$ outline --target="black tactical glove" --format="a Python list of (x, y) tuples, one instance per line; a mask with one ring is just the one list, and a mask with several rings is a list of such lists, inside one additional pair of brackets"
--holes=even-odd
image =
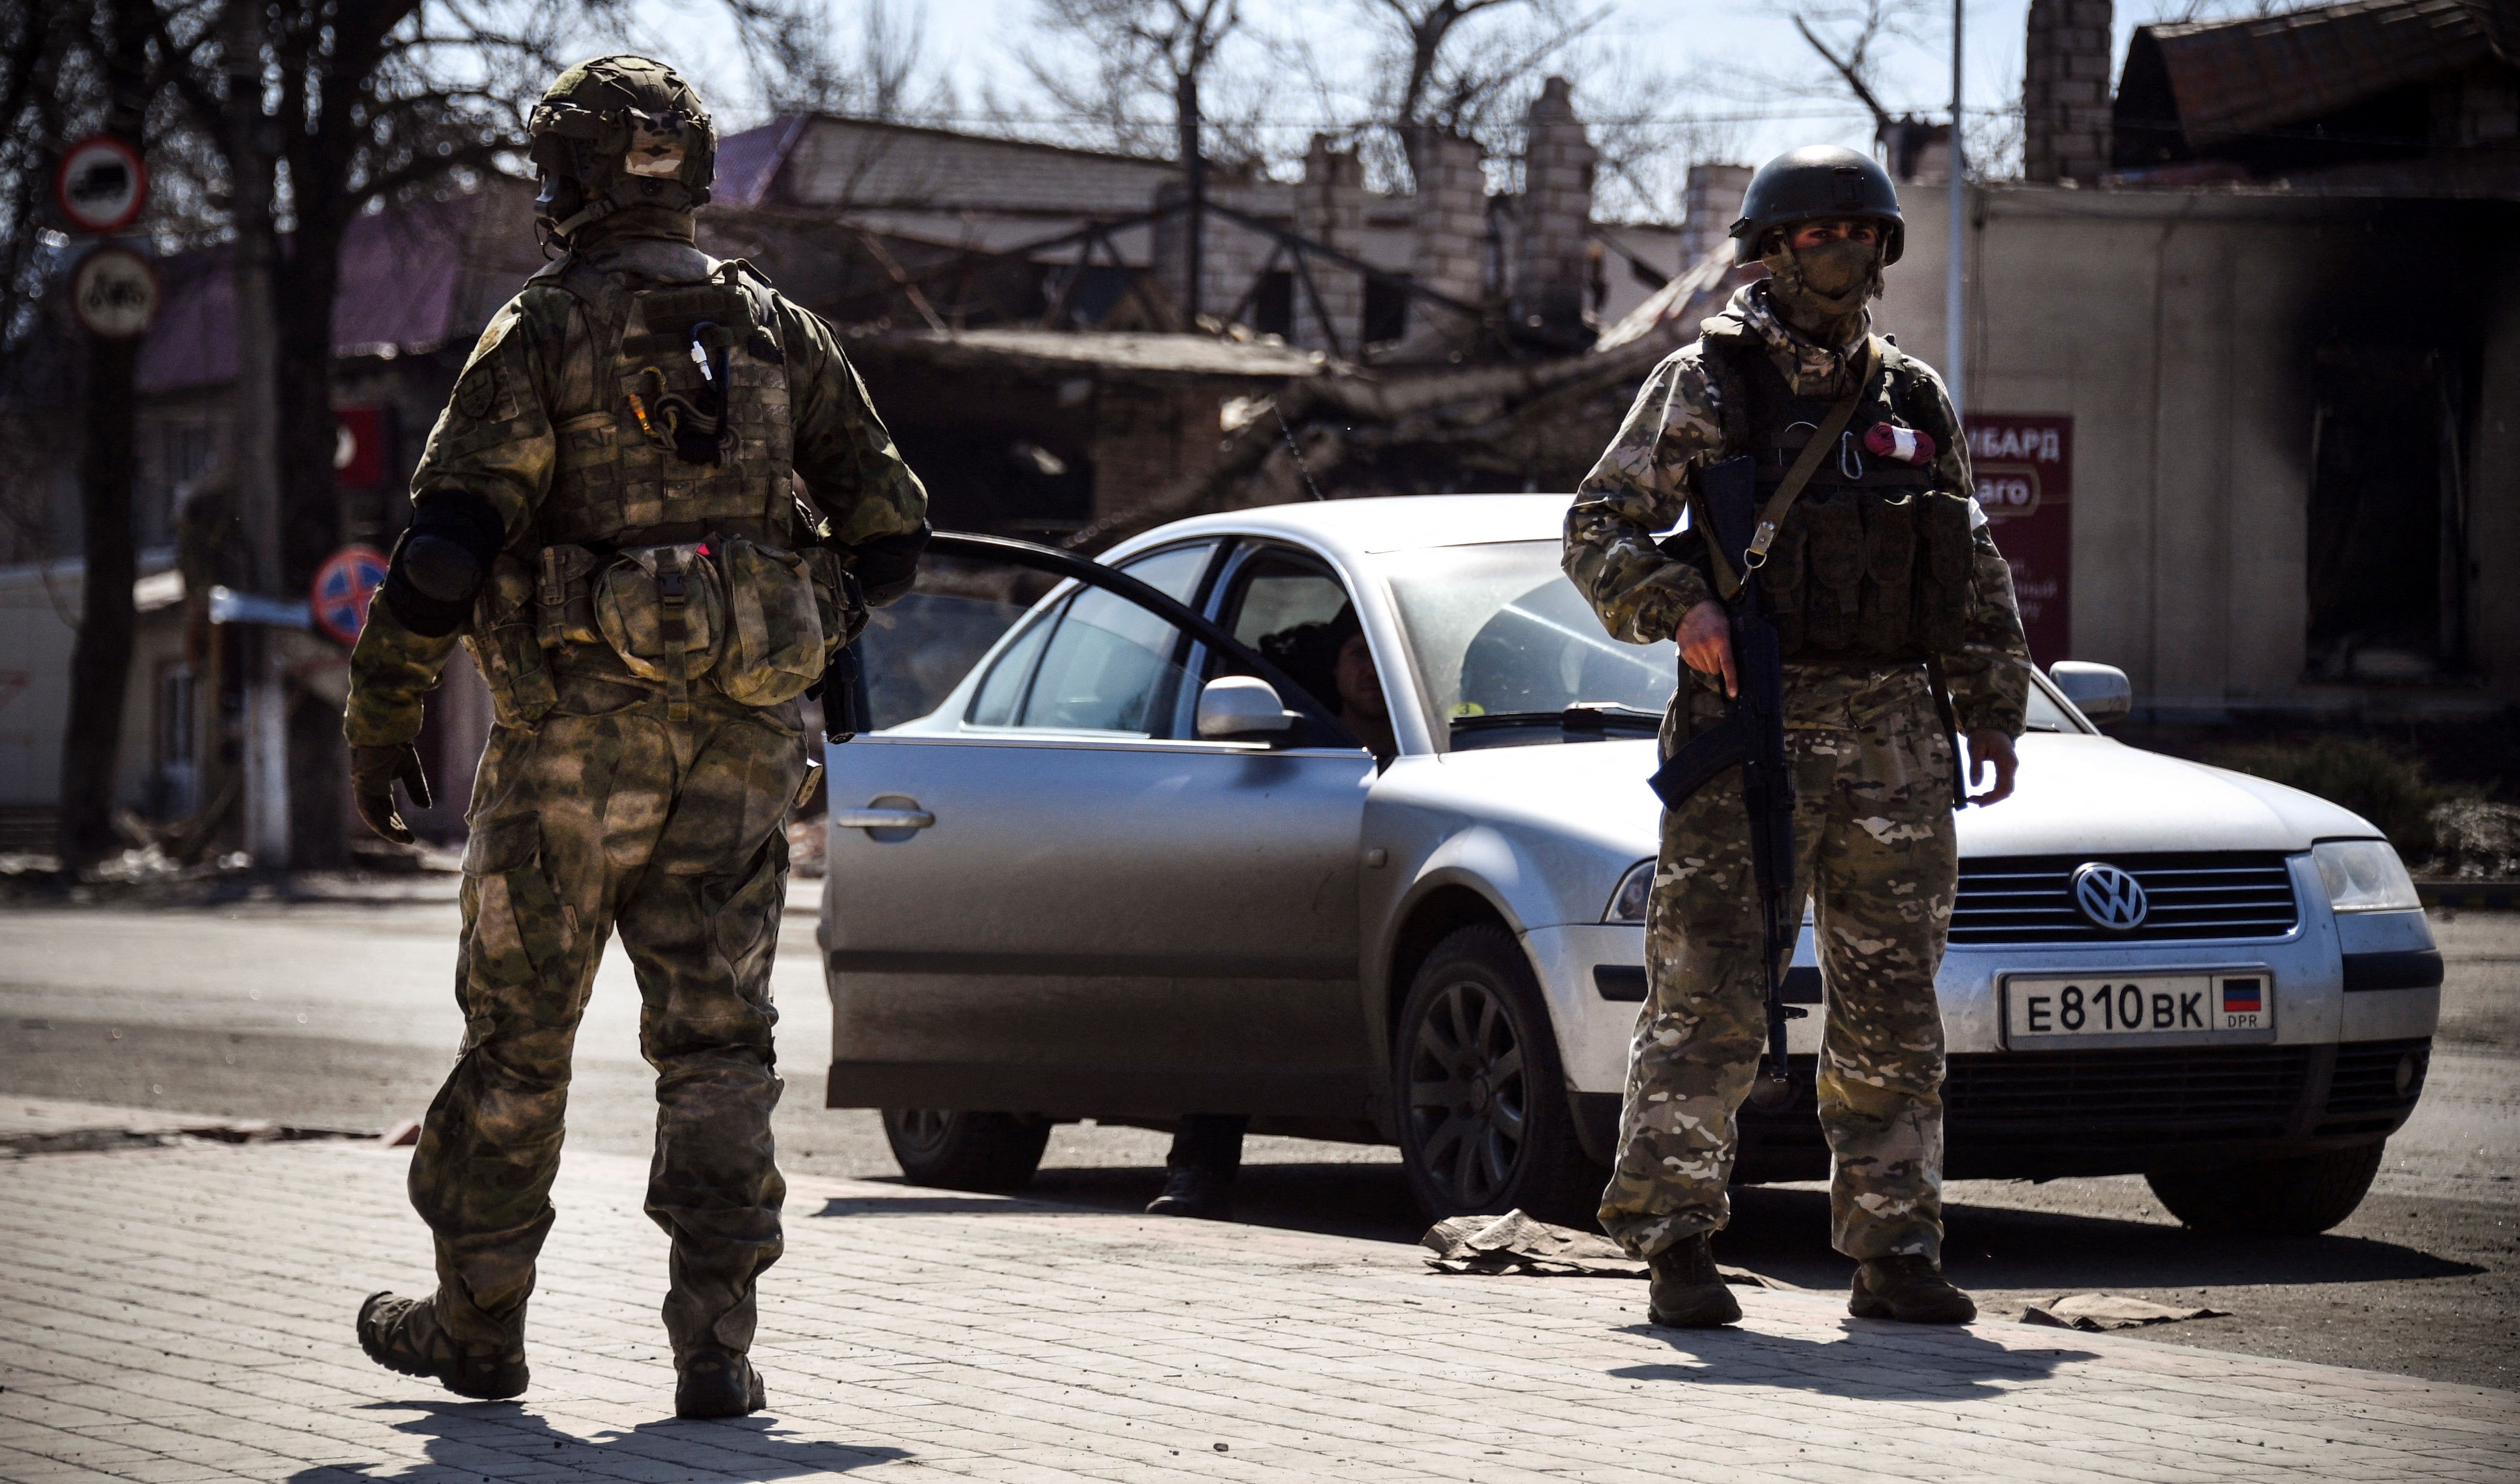
[(915, 584), (920, 558), (933, 531), (924, 520), (914, 532), (868, 541), (855, 548), (853, 569), (870, 607), (886, 607), (910, 591)]
[(431, 807), (431, 794), (420, 756), (412, 743), (351, 747), (351, 779), (355, 808), (363, 822), (377, 834), (398, 844), (411, 844), (415, 837), (396, 809), (391, 785), (399, 779), (416, 808)]

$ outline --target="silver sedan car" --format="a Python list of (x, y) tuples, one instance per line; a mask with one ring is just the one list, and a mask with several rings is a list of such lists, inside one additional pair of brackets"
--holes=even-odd
[[(1085, 1117), (1163, 1128), (1185, 1113), (1251, 1113), (1255, 1130), (1398, 1145), (1414, 1193), (1431, 1216), (1519, 1207), (1570, 1217), (1589, 1212), (1611, 1155), (1630, 1042), (1645, 991), (1642, 916), (1657, 839), (1654, 730), (1677, 680), (1675, 648), (1613, 642), (1557, 566), (1564, 495), (1351, 500), (1240, 511), (1163, 525), (1089, 562), (1011, 542), (942, 537), (919, 587), (863, 640), (875, 730), (828, 750), (831, 834), (822, 937), (835, 1020), (829, 1104), (879, 1108), (904, 1170), (924, 1183), (1004, 1190), (1030, 1178), (1052, 1123)], [(1947, 1173), (1955, 1178), (2144, 1173), (2171, 1210), (2199, 1229), (2311, 1232), (2349, 1215), (2419, 1095), (2437, 1016), (2441, 962), (2404, 866), (2367, 821), (2301, 791), (2117, 744), (2092, 722), (2126, 710), (2125, 677), (2098, 665), (2035, 676), (2016, 795), (1959, 815), (1960, 887), (1938, 987), (1950, 1042)], [(1806, 925), (1786, 993), (1816, 1012), (1792, 1023), (1797, 1104), (1745, 1122), (1740, 1181), (1824, 1178), (1810, 1080), (1826, 995)]]

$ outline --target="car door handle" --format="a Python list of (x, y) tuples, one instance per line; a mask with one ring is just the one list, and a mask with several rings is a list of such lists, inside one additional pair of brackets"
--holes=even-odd
[(879, 829), (925, 829), (935, 825), (935, 815), (923, 809), (864, 807), (855, 809), (837, 809), (831, 812), (831, 824), (835, 828)]

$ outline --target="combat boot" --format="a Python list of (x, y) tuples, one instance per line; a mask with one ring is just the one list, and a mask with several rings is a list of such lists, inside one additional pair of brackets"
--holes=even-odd
[(766, 1402), (763, 1380), (744, 1354), (706, 1345), (693, 1349), (677, 1360), (676, 1416), (683, 1418), (719, 1418), (742, 1416), (764, 1409)]
[(377, 1364), (399, 1373), (438, 1380), (456, 1394), (472, 1399), (500, 1400), (518, 1396), (528, 1388), (528, 1371), (520, 1340), (513, 1348), (462, 1346), (439, 1325), (432, 1300), (402, 1298), (382, 1290), (367, 1297), (359, 1310), (355, 1327), (364, 1352)]
[(1737, 1323), (1742, 1311), (1712, 1257), (1710, 1237), (1698, 1233), (1650, 1257), (1649, 1316), (1654, 1324), (1677, 1327), (1712, 1327)]
[(1849, 1312), (1857, 1317), (1925, 1324), (1964, 1324), (1976, 1319), (1977, 1309), (1968, 1295), (1946, 1281), (1934, 1260), (1918, 1254), (1898, 1254), (1861, 1261), (1853, 1280)]
[(1185, 1165), (1169, 1170), (1163, 1192), (1147, 1206), (1146, 1214), (1230, 1221), (1233, 1213), (1232, 1196), (1233, 1176), (1205, 1163)]

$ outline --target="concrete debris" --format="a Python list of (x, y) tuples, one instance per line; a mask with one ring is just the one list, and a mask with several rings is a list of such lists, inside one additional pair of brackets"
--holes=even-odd
[[(1456, 1275), (1646, 1278), (1648, 1264), (1628, 1254), (1604, 1236), (1545, 1223), (1516, 1208), (1501, 1216), (1476, 1214), (1453, 1217), (1432, 1226), (1420, 1241), (1433, 1255), (1425, 1260), (1437, 1271)], [(1739, 1268), (1718, 1267), (1726, 1282), (1798, 1292), (1797, 1286)]]
[(2095, 1332), (2209, 1318), (2228, 1317), (2230, 1312), (2201, 1306), (2179, 1308), (2137, 1298), (2095, 1293), (2061, 1296), (2046, 1304), (2027, 1307), (2020, 1323)]

